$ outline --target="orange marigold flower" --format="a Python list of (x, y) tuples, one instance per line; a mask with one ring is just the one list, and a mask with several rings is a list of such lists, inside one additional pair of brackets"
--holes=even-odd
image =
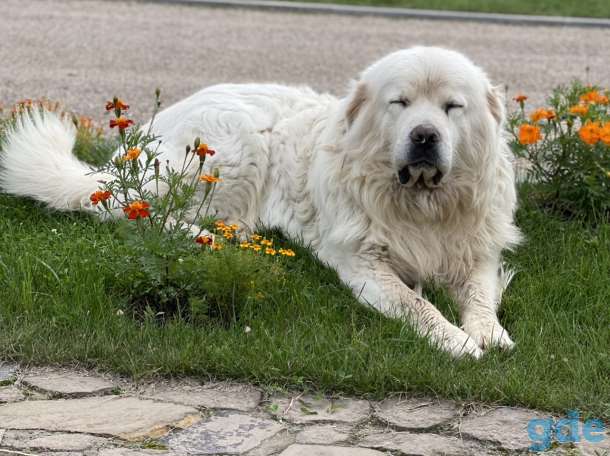
[(239, 246), (240, 246), (241, 249), (247, 249), (251, 247), (251, 244), (247, 242), (243, 241), (245, 242), (241, 242)]
[(228, 240), (230, 240), (234, 238), (234, 235), (229, 231), (225, 231), (223, 234), (224, 237)]
[(275, 249), (269, 247), (265, 249), (265, 254), (273, 256), (277, 253)]
[(279, 253), (284, 256), (294, 257), (296, 255), (294, 251), (290, 249), (279, 249)]
[(201, 143), (194, 151), (199, 157), (203, 159), (207, 155), (211, 156), (215, 155), (216, 151), (210, 148), (207, 144), (203, 143)]
[(255, 234), (251, 236), (252, 241), (257, 242), (261, 240), (262, 238), (262, 236), (257, 234)]
[(531, 113), (530, 116), (531, 121), (535, 123), (540, 121), (541, 120), (552, 120), (556, 115), (554, 111), (549, 109), (550, 110), (548, 110), (544, 108), (540, 108)]
[(264, 239), (260, 241), (260, 244), (269, 247), (271, 247), (273, 243), (273, 241), (265, 239)]
[(595, 90), (592, 90), (580, 96), (580, 101), (585, 103), (594, 104), (608, 104), (609, 101), (607, 96), (602, 94)]
[(97, 205), (98, 203), (106, 201), (112, 196), (110, 191), (105, 191), (99, 190), (91, 194), (90, 199), (93, 205)]
[(145, 218), (150, 216), (149, 207), (150, 209), (150, 203), (143, 201), (136, 201), (131, 203), (127, 206), (122, 209), (128, 217), (128, 219), (133, 220), (139, 218)]
[(579, 104), (580, 105), (575, 105), (569, 108), (569, 113), (573, 115), (580, 116), (585, 116), (588, 112), (589, 108), (587, 105)]
[(212, 245), (212, 249), (216, 251), (222, 250), (223, 246), (224, 245), (217, 243), (215, 243)]
[(122, 116), (119, 117), (115, 119), (111, 119), (109, 124), (110, 128), (118, 127), (121, 131), (125, 129), (134, 123), (131, 119), (128, 119)]
[(582, 141), (588, 144), (592, 145), (597, 143), (600, 139), (601, 130), (599, 122), (593, 122), (587, 121), (580, 129), (578, 133)]
[(116, 109), (123, 110), (127, 110), (129, 109), (129, 105), (125, 104), (121, 99), (116, 98), (112, 101), (108, 101), (105, 108), (107, 112)]
[(217, 183), (222, 181), (222, 179), (214, 176), (212, 175), (201, 175), (198, 179), (202, 182), (213, 183)]
[(610, 122), (606, 122), (603, 126), (600, 131), (600, 139), (602, 142), (608, 146), (610, 146)]
[(123, 158), (126, 161), (130, 161), (135, 160), (139, 157), (141, 153), (141, 149), (139, 148), (136, 147), (128, 149), (128, 150)]
[(525, 102), (528, 98), (526, 95), (522, 94), (518, 94), (512, 99), (515, 101), (519, 103), (521, 103)]
[(207, 235), (203, 235), (199, 236), (195, 239), (196, 243), (203, 245), (208, 245), (212, 246), (214, 242), (212, 237)]
[(527, 145), (534, 144), (543, 138), (542, 137), (539, 127), (527, 123), (521, 125), (519, 131), (519, 142), (523, 145)]
[(261, 246), (256, 244), (251, 244), (250, 248), (254, 251), (257, 252), (259, 252), (261, 250)]

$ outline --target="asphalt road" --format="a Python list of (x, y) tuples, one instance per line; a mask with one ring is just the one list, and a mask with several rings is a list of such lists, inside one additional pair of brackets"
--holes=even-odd
[(246, 82), (259, 81), (309, 85), (319, 90), (342, 94), (351, 78), (373, 60), (393, 50), (418, 44), (445, 46), (461, 50), (486, 69), (496, 84), (508, 85), (508, 93), (525, 92), (536, 103), (541, 102), (552, 87), (576, 78), (610, 87), (609, 29), (517, 26), (508, 25), (308, 14), (296, 14), (106, 0), (0, 0), (0, 101), (6, 105), (23, 98), (46, 97), (64, 102), (71, 110), (101, 119), (104, 101), (117, 93), (130, 103), (138, 121), (149, 115), (155, 87), (161, 87), (165, 104), (176, 101), (207, 85), (222, 82)]

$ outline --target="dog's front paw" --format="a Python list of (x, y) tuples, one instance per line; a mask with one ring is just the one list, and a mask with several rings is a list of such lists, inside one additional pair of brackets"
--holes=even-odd
[(454, 328), (457, 329), (449, 334), (446, 334), (442, 343), (443, 348), (455, 358), (460, 358), (467, 355), (479, 359), (484, 353), (475, 340), (466, 333), (458, 328)]
[(499, 347), (503, 349), (510, 350), (514, 347), (514, 343), (511, 339), (507, 331), (497, 321), (487, 319), (485, 320), (479, 320), (465, 323), (463, 327), (464, 331), (471, 336), (475, 343), (480, 347), (484, 349), (489, 349), (493, 347)]

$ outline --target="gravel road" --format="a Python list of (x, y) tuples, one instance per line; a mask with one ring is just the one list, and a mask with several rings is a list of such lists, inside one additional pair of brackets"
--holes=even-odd
[(163, 90), (165, 105), (176, 101), (207, 85), (220, 82), (267, 81), (309, 85), (319, 90), (343, 94), (349, 80), (371, 61), (393, 50), (417, 44), (439, 45), (461, 50), (485, 68), (496, 83), (506, 85), (511, 96), (518, 91), (529, 94), (533, 102), (541, 102), (552, 86), (578, 78), (610, 87), (610, 61), (606, 44), (610, 41), (610, 30), (561, 27), (538, 27), (492, 24), (270, 12), (107, 0), (0, 0), (0, 101), (7, 105), (19, 99), (45, 96), (63, 102), (73, 110), (101, 119), (104, 100), (117, 93), (133, 105), (136, 117), (142, 121), (149, 113), (155, 86)]

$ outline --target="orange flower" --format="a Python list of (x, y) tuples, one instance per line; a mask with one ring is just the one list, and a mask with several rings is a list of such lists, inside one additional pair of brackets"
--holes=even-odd
[(549, 110), (542, 108), (540, 108), (531, 113), (530, 116), (531, 121), (535, 123), (540, 121), (541, 120), (549, 120), (554, 119), (556, 115), (554, 111), (553, 110)]
[(219, 178), (211, 175), (202, 175), (198, 178), (202, 182), (213, 183), (217, 183), (222, 181), (223, 180)]
[(521, 103), (525, 102), (528, 98), (526, 95), (522, 94), (518, 94), (512, 99), (515, 101), (519, 103)]
[(519, 131), (519, 142), (524, 145), (534, 144), (542, 139), (540, 128), (536, 126), (527, 123), (521, 125)]
[(600, 131), (600, 139), (602, 142), (608, 146), (610, 146), (610, 122), (606, 122), (603, 126)]
[(128, 217), (128, 219), (133, 220), (139, 218), (145, 218), (150, 216), (149, 207), (150, 209), (150, 203), (143, 201), (136, 201), (131, 203), (127, 206), (122, 209)]
[(135, 160), (139, 157), (141, 153), (141, 149), (140, 149), (136, 147), (129, 149), (123, 158), (126, 161), (130, 161)]
[(570, 114), (578, 116), (584, 116), (588, 113), (589, 107), (586, 105), (578, 104), (580, 105), (575, 105), (569, 108), (569, 110)]
[(585, 103), (594, 104), (608, 104), (609, 101), (607, 96), (600, 94), (597, 90), (592, 90), (580, 96), (580, 101)]
[(106, 111), (110, 111), (114, 109), (124, 110), (128, 110), (129, 109), (129, 105), (125, 104), (122, 100), (118, 98), (114, 98), (114, 100), (112, 101), (108, 101), (106, 105)]
[(265, 254), (273, 256), (277, 253), (275, 249), (269, 247), (265, 249)]
[(198, 236), (195, 241), (199, 244), (204, 245), (208, 245), (212, 246), (213, 244), (213, 239), (211, 236), (205, 235), (200, 235), (202, 236)]
[(97, 205), (98, 203), (103, 202), (102, 203), (106, 201), (112, 196), (110, 191), (105, 191), (99, 190), (91, 194), (90, 199), (93, 205)]
[(111, 119), (109, 124), (110, 128), (118, 127), (120, 131), (122, 131), (134, 123), (131, 119), (128, 119), (122, 116), (119, 117), (115, 119)]
[(601, 130), (599, 122), (593, 122), (587, 121), (580, 129), (578, 133), (582, 141), (586, 143), (591, 145), (596, 144), (600, 140), (600, 136)]
[(201, 158), (199, 159), (204, 159), (206, 155), (212, 156), (216, 154), (215, 150), (211, 149), (207, 144), (201, 143), (194, 152)]

